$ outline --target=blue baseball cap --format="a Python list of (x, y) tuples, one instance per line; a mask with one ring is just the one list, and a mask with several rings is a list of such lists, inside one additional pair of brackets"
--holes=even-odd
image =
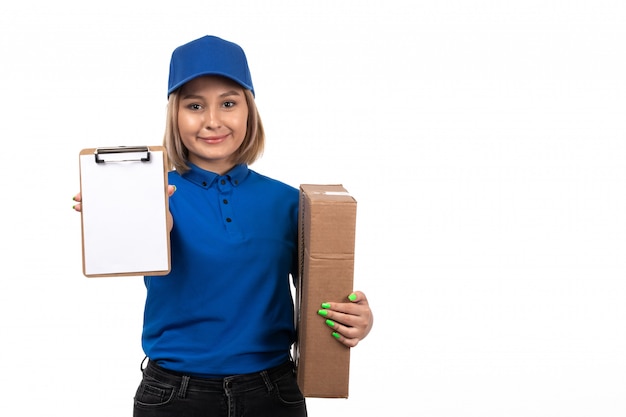
[(170, 67), (167, 97), (179, 87), (195, 78), (205, 75), (218, 75), (226, 77), (236, 82), (246, 89), (250, 89), (254, 96), (254, 90), (246, 57), (242, 48), (235, 43), (213, 36), (205, 36), (178, 47), (173, 51), (170, 63)]

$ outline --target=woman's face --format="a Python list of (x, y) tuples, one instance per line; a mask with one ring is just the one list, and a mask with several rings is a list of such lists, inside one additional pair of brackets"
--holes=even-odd
[(179, 132), (183, 143), (189, 152), (188, 158), (190, 162), (206, 170), (220, 174), (224, 173), (231, 169), (234, 164), (232, 157), (244, 140), (247, 128), (248, 108), (243, 89), (240, 85), (223, 77), (211, 76), (203, 76), (194, 79), (187, 83), (181, 88), (178, 112), (178, 122)]

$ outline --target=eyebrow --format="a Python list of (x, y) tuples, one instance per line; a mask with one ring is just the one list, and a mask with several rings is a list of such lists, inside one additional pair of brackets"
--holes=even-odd
[[(218, 97), (222, 98), (235, 95), (235, 96), (239, 96), (241, 94), (236, 90), (230, 90), (228, 91), (223, 93)], [(182, 99), (201, 99), (205, 97), (199, 95), (193, 94), (187, 94), (182, 97)]]
[(220, 95), (220, 97), (224, 97), (234, 95), (240, 95), (240, 93), (236, 90), (230, 90)]

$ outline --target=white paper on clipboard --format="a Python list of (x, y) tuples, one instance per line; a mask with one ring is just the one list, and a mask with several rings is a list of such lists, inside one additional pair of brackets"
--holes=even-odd
[(163, 146), (83, 149), (79, 156), (82, 208), (83, 274), (88, 277), (137, 275), (163, 275), (169, 273), (170, 263), (169, 231), (167, 227), (168, 200), (167, 191), (167, 155)]

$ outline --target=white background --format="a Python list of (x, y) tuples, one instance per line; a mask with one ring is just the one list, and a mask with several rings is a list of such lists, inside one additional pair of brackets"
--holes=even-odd
[(435, 417), (626, 416), (626, 3), (620, 0), (430, 1), (115, 1), (41, 1), (7, 1), (0, 6), (0, 125), (3, 215), (0, 245), (2, 272), (0, 283), (0, 379), (3, 383), (0, 416), (131, 416), (133, 395), (139, 381), (140, 338), (145, 291), (140, 278), (86, 279), (81, 272), (80, 216), (72, 211), (71, 197), (79, 190), (78, 155), (81, 148), (162, 143), (169, 58), (174, 47), (209, 33), (240, 43), (247, 52), (268, 140), (265, 156), (252, 168), (296, 186), (302, 183), (342, 183), (358, 200), (356, 288), (366, 291), (377, 319), (370, 337), (352, 351), (350, 398), (346, 400), (308, 400), (310, 416), (368, 413)]

